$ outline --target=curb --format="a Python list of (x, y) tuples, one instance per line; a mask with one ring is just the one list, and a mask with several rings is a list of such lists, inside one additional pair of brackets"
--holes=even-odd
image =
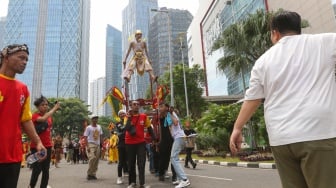
[[(276, 169), (276, 164), (274, 163), (267, 163), (249, 162), (220, 162), (216, 161), (198, 160), (194, 160), (196, 163), (203, 164), (215, 165), (231, 167), (235, 167), (252, 168), (269, 169)], [(184, 158), (180, 158), (181, 162), (182, 161), (186, 160)]]

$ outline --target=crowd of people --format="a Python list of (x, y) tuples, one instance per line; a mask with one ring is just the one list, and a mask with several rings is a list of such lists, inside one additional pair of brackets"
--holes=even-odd
[[(271, 31), (271, 38), (274, 45), (257, 60), (251, 72), (250, 86), (245, 95), (245, 100), (234, 126), (230, 140), (230, 148), (233, 154), (237, 153), (241, 147), (243, 137), (242, 132), (243, 127), (261, 103), (264, 102), (265, 114), (265, 120), (272, 150), (283, 187), (336, 187), (336, 179), (330, 178), (330, 174), (335, 174), (334, 161), (336, 154), (336, 99), (335, 69), (336, 55), (336, 34), (332, 33), (312, 35), (305, 34), (301, 36), (301, 16), (294, 12), (282, 11), (271, 19), (270, 27)], [(102, 127), (97, 124), (98, 116), (91, 116), (91, 124), (86, 127), (83, 137), (79, 141), (73, 140), (64, 148), (62, 137), (58, 136), (51, 138), (52, 116), (59, 108), (61, 104), (57, 103), (49, 110), (49, 101), (43, 96), (36, 99), (34, 104), (38, 110), (32, 115), (30, 108), (30, 94), (26, 85), (15, 79), (16, 74), (22, 74), (28, 62), (29, 50), (26, 44), (12, 44), (2, 49), (0, 55), (0, 129), (2, 130), (0, 134), (0, 188), (13, 188), (17, 186), (24, 151), (38, 154), (38, 162), (31, 164), (32, 171), (29, 187), (35, 187), (39, 176), (42, 172), (41, 187), (47, 187), (49, 179), (49, 168), (52, 163), (58, 168), (62, 151), (66, 153), (68, 162), (75, 164), (81, 159), (88, 162), (87, 179), (91, 181), (97, 179), (96, 175), (101, 154), (101, 150), (111, 154), (110, 162), (118, 162), (118, 173), (117, 184), (124, 183), (122, 173), (128, 173), (128, 188), (134, 188), (137, 184), (136, 166), (138, 170), (140, 188), (149, 187), (145, 182), (145, 164), (148, 155), (150, 164), (149, 171), (158, 175), (158, 181), (164, 181), (170, 164), (172, 175), (172, 182), (176, 188), (182, 188), (190, 185), (190, 181), (178, 160), (178, 155), (184, 148), (186, 135), (196, 134), (187, 128), (184, 132), (177, 111), (165, 103), (160, 104), (159, 109), (150, 121), (148, 114), (140, 113), (140, 105), (138, 101), (131, 101), (129, 113), (121, 110), (118, 114), (121, 120), (113, 131), (109, 142), (104, 144)], [(152, 72), (150, 64), (140, 49), (145, 48), (145, 43), (141, 41), (141, 31), (136, 34), (137, 43), (132, 43), (128, 51), (132, 49), (139, 55), (132, 60), (138, 63), (147, 62), (145, 67), (136, 67), (142, 71), (148, 71), (153, 81), (158, 79)], [(136, 65), (134, 62), (124, 71), (124, 77), (128, 82)], [(185, 168), (189, 167), (188, 162), (195, 168), (197, 164), (191, 158), (191, 149), (187, 149)], [(22, 145), (22, 131), (26, 133), (31, 142), (29, 151), (26, 144)]]
[[(184, 131), (178, 117), (178, 111), (171, 107), (165, 103), (161, 104), (158, 110), (151, 114), (151, 119), (145, 114), (139, 112), (140, 106), (137, 101), (131, 101), (131, 111), (120, 110), (118, 113), (120, 120), (110, 132), (111, 137), (102, 139), (102, 130), (101, 126), (97, 124), (98, 120), (98, 116), (91, 116), (91, 123), (86, 129), (82, 137), (73, 139), (63, 138), (59, 135), (51, 138), (52, 114), (56, 112), (61, 106), (56, 105), (48, 112), (48, 100), (43, 95), (34, 102), (38, 111), (33, 114), (33, 122), (48, 122), (48, 128), (38, 134), (47, 150), (47, 155), (46, 159), (40, 162), (26, 165), (33, 170), (29, 187), (35, 187), (40, 174), (42, 172), (41, 187), (45, 187), (48, 185), (50, 165), (54, 165), (58, 169), (61, 158), (70, 164), (88, 163), (87, 180), (93, 180), (97, 179), (96, 175), (99, 160), (108, 161), (108, 164), (117, 164), (117, 184), (122, 184), (126, 183), (123, 177), (128, 174), (128, 188), (136, 187), (136, 174), (135, 170), (137, 164), (140, 171), (139, 176), (140, 187), (145, 187), (145, 162), (149, 162), (149, 172), (158, 177), (158, 181), (166, 181), (169, 163), (171, 163), (172, 179), (172, 183), (178, 187), (187, 187), (190, 183), (180, 164), (178, 155), (184, 148), (184, 144), (186, 136), (197, 133), (190, 128), (190, 124), (186, 123)], [(185, 168), (191, 168), (187, 165), (189, 161), (194, 169), (197, 164), (193, 162), (191, 155), (194, 145), (186, 147), (186, 163)], [(35, 145), (33, 143), (24, 145), (25, 157), (36, 152)]]
[[(121, 121), (116, 124), (116, 130), (112, 132), (110, 150), (116, 146), (113, 141), (114, 133), (117, 133), (118, 137), (117, 149), (116, 153), (118, 153), (118, 173), (117, 184), (121, 184), (124, 183), (123, 174), (128, 174), (128, 188), (136, 187), (137, 184), (136, 165), (138, 169), (139, 183), (140, 187), (149, 187), (145, 183), (145, 164), (147, 160), (149, 163), (149, 172), (158, 177), (158, 181), (165, 181), (169, 165), (171, 162), (171, 169), (172, 173), (171, 182), (178, 188), (190, 186), (190, 182), (179, 162), (179, 154), (184, 148), (186, 136), (190, 132), (197, 133), (189, 127), (184, 131), (178, 116), (178, 112), (171, 107), (166, 103), (160, 104), (159, 109), (150, 114), (151, 120), (147, 114), (139, 112), (140, 106), (139, 101), (132, 101), (130, 105), (131, 110), (127, 112), (122, 110), (117, 113)], [(189, 146), (190, 154), (187, 159), (192, 161), (191, 156), (193, 147)], [(193, 168), (196, 168), (196, 163), (193, 163)]]

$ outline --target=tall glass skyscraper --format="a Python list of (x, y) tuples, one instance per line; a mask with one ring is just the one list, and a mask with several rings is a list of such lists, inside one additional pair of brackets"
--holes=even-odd
[[(246, 18), (251, 14), (255, 13), (259, 9), (265, 10), (266, 6), (264, 0), (241, 0), (239, 1), (233, 1), (227, 6), (225, 6), (219, 17), (220, 23), (220, 27), (223, 31), (229, 26), (237, 22)], [(250, 75), (250, 73), (252, 66), (250, 67), (245, 67), (243, 74), (236, 75), (232, 69), (228, 68), (224, 71), (226, 76), (228, 80), (228, 85), (227, 89), (229, 95), (236, 95), (244, 93), (244, 80), (245, 82), (245, 86), (248, 87)], [(243, 80), (242, 75), (244, 78)]]
[[(154, 73), (159, 75), (163, 75), (165, 71), (169, 71), (169, 36), (170, 34), (171, 44), (172, 61), (173, 65), (183, 62), (188, 66), (187, 33), (186, 33), (189, 26), (192, 21), (193, 17), (189, 11), (185, 10), (171, 9), (161, 8), (161, 11), (167, 11), (167, 13), (157, 12), (153, 12), (154, 15), (151, 20), (149, 31), (148, 48), (151, 53), (149, 55), (153, 62)], [(170, 22), (168, 22), (168, 17), (169, 15)], [(184, 57), (182, 61), (182, 52)]]
[(4, 35), (5, 31), (6, 17), (0, 17), (0, 48), (1, 50), (4, 46)]
[[(106, 89), (107, 91), (114, 86), (122, 90), (122, 81), (121, 77), (122, 67), (122, 35), (121, 31), (110, 25), (107, 25), (106, 32), (106, 67), (105, 71), (106, 79)], [(107, 116), (111, 116), (112, 114), (112, 110), (110, 106), (105, 106), (105, 115)]]
[(9, 0), (7, 20), (6, 27), (5, 44), (18, 43), (26, 43), (30, 50), (28, 65), (24, 73), (17, 78), (23, 80), (28, 86), (31, 92), (31, 97), (36, 97), (42, 94), (48, 97), (60, 97), (64, 98), (73, 97), (77, 97), (88, 103), (88, 70), (89, 56), (90, 0), (24, 0)]
[[(141, 30), (143, 39), (147, 40), (148, 34), (148, 30), (151, 13), (151, 9), (158, 9), (158, 0), (129, 0), (128, 6), (123, 10), (122, 15), (122, 19), (123, 25), (122, 32), (123, 54), (122, 58), (124, 58), (128, 49), (128, 44), (129, 46), (130, 40), (134, 40), (134, 34), (137, 29)], [(130, 84), (129, 82), (130, 99), (146, 98), (145, 94), (147, 89), (149, 86), (149, 77), (146, 72), (143, 76), (139, 76), (135, 74), (133, 75)], [(131, 53), (128, 60), (134, 55)]]
[(89, 109), (92, 113), (93, 114), (100, 116), (105, 116), (106, 106), (101, 106), (101, 104), (105, 96), (105, 90), (108, 88), (105, 88), (105, 84), (106, 82), (105, 77), (102, 77), (90, 82), (90, 107)]

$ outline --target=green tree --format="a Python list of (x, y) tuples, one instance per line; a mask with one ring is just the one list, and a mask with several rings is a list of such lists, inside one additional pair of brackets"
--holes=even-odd
[[(204, 82), (204, 74), (203, 69), (201, 69), (199, 65), (195, 65), (191, 68), (185, 66), (186, 83), (189, 109), (189, 114), (191, 119), (198, 119), (201, 115), (201, 114), (206, 108), (207, 104), (203, 98), (202, 98)], [(174, 66), (173, 71), (174, 98), (175, 102), (175, 108), (179, 110), (181, 118), (187, 116), (186, 112), (185, 91), (184, 87), (183, 68), (183, 64), (178, 64)], [(168, 70), (160, 79), (159, 82), (165, 85), (170, 85), (169, 72)], [(170, 95), (165, 99), (170, 100)]]
[(89, 121), (88, 120), (89, 110), (88, 112), (88, 107), (84, 102), (77, 98), (73, 98), (65, 99), (61, 98), (55, 99), (57, 98), (50, 98), (52, 99), (47, 99), (50, 101), (51, 109), (57, 99), (61, 104), (61, 109), (58, 110), (53, 116), (53, 137), (55, 134), (59, 134), (62, 136), (67, 135), (71, 136), (71, 134), (77, 135), (78, 136), (83, 134), (85, 122)]
[(202, 116), (196, 123), (196, 129), (199, 135), (197, 140), (198, 146), (202, 149), (206, 149), (211, 147), (214, 148), (217, 152), (222, 151), (228, 151), (229, 137), (232, 131), (235, 120), (239, 112), (240, 105), (230, 105), (222, 106), (214, 104), (210, 104), (208, 110), (202, 114)]
[(224, 47), (224, 56), (218, 60), (217, 64), (217, 68), (221, 71), (228, 69), (233, 69), (236, 75), (241, 74), (243, 81), (243, 90), (245, 91), (246, 88), (245, 83), (245, 79), (243, 75), (247, 73), (254, 63), (266, 50), (270, 48), (272, 44), (270, 39), (269, 22), (272, 14), (268, 12), (262, 10), (258, 10), (255, 14), (251, 14), (247, 19), (243, 20), (231, 25), (223, 31), (221, 35), (215, 42), (212, 48), (213, 52), (214, 51)]
[(105, 137), (109, 137), (110, 135), (110, 130), (108, 128), (110, 124), (110, 123), (114, 123), (114, 121), (112, 117), (113, 116), (100, 116), (98, 120), (98, 124), (101, 125), (101, 126), (103, 130), (103, 136)]
[[(238, 115), (240, 110), (241, 104), (219, 105), (211, 104), (206, 112), (203, 113), (201, 118), (196, 122), (196, 130), (198, 133), (198, 138), (196, 141), (200, 149), (204, 149), (213, 148), (218, 152), (223, 151), (229, 151), (229, 137), (232, 132), (235, 121)], [(251, 148), (256, 148), (260, 144), (264, 145), (268, 145), (268, 139), (267, 133), (265, 130), (265, 126), (262, 105), (252, 117), (248, 125), (244, 130), (245, 141), (253, 147)], [(249, 132), (249, 129), (254, 130)]]

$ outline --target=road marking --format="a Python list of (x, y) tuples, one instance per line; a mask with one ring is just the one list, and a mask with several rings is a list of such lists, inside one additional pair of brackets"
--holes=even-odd
[(226, 178), (213, 177), (209, 176), (203, 176), (199, 175), (185, 174), (188, 176), (198, 177), (203, 178), (213, 179), (217, 180), (232, 181), (232, 179)]

